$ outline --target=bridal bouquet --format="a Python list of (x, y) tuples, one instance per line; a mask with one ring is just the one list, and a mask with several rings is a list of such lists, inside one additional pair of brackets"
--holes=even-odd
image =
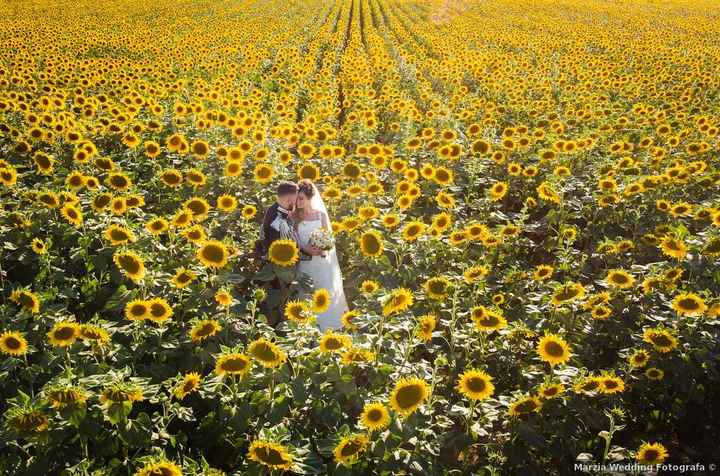
[(332, 250), (335, 245), (334, 239), (328, 230), (321, 228), (317, 228), (310, 233), (309, 240), (309, 244), (322, 250), (326, 252)]

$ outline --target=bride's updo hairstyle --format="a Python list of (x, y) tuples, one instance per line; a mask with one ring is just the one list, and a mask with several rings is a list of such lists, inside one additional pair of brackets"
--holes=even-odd
[[(307, 200), (311, 200), (315, 194), (315, 189), (312, 181), (308, 179), (303, 179), (298, 182), (298, 194), (301, 194), (305, 196)], [(295, 207), (292, 214), (292, 219), (296, 225), (301, 221), (303, 217), (304, 211)]]
[(311, 180), (307, 179), (304, 179), (298, 182), (298, 193), (302, 193), (302, 194), (309, 199), (312, 199), (315, 193), (315, 189)]

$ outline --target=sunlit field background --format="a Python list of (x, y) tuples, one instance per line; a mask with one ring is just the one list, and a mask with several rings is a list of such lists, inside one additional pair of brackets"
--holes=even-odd
[[(441, 0), (7, 1), (0, 2), (0, 469), (2, 475), (157, 476), (243, 474), (570, 474), (575, 462), (720, 463), (720, 357), (718, 325), (720, 310), (720, 4), (702, 0)], [(320, 335), (312, 320), (327, 304), (321, 291), (310, 301), (273, 302), (249, 256), (278, 181), (313, 178), (329, 207), (351, 311), (343, 317), (343, 330)], [(292, 275), (293, 247), (270, 254), (272, 273)], [(288, 320), (273, 330), (258, 309), (280, 305)]]

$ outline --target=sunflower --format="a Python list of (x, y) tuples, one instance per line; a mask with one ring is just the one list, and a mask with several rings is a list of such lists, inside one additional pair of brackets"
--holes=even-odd
[(376, 431), (381, 430), (389, 426), (391, 419), (390, 414), (386, 406), (379, 402), (375, 402), (373, 403), (369, 403), (364, 406), (360, 419), (361, 425), (371, 431)]
[(293, 266), (297, 261), (299, 257), (299, 252), (297, 244), (294, 240), (286, 239), (281, 239), (273, 241), (268, 251), (268, 259), (273, 263), (279, 266), (286, 267)]
[(164, 298), (156, 297), (151, 299), (147, 302), (149, 309), (149, 313), (147, 317), (151, 321), (159, 323), (163, 322), (170, 318), (173, 314), (173, 309)]
[(508, 188), (508, 183), (500, 181), (495, 183), (494, 183), (490, 189), (490, 196), (492, 201), (498, 201), (502, 199), (507, 194)]
[(207, 268), (222, 268), (227, 264), (229, 255), (227, 246), (221, 242), (216, 240), (208, 240), (203, 243), (201, 247), (197, 250), (196, 255), (197, 259)]
[(463, 276), (465, 283), (470, 284), (477, 282), (488, 274), (490, 270), (488, 266), (484, 265), (480, 265), (476, 266), (473, 266), (467, 269), (463, 272)]
[(545, 383), (540, 386), (538, 393), (539, 396), (545, 399), (550, 399), (559, 397), (563, 393), (565, 392), (565, 388), (563, 384), (559, 383)]
[(191, 243), (200, 244), (204, 244), (207, 238), (206, 234), (202, 226), (198, 225), (194, 225), (187, 228), (180, 234)]
[(301, 323), (306, 323), (311, 321), (313, 317), (311, 313), (308, 305), (305, 301), (291, 300), (285, 306), (284, 311), (285, 317), (289, 320)]
[(665, 353), (669, 352), (677, 347), (678, 341), (668, 330), (661, 328), (647, 328), (643, 333), (643, 340), (646, 342), (651, 344), (658, 352)]
[(547, 334), (541, 338), (537, 346), (537, 351), (543, 361), (547, 362), (552, 366), (566, 363), (569, 359), (571, 354), (567, 343), (559, 336), (552, 334)]
[(547, 265), (540, 265), (535, 268), (533, 275), (533, 279), (540, 282), (545, 281), (551, 278), (554, 271), (554, 267)]
[(27, 340), (23, 336), (21, 333), (12, 331), (4, 331), (0, 336), (0, 351), (8, 355), (17, 357), (23, 355), (27, 352), (28, 346)]
[(183, 476), (181, 467), (173, 462), (163, 459), (148, 463), (136, 472), (133, 476)]
[(599, 391), (601, 383), (601, 378), (596, 376), (586, 376), (579, 379), (574, 383), (573, 388), (573, 392), (580, 394), (591, 394)]
[(483, 306), (476, 306), (471, 313), (475, 326), (476, 330), (483, 332), (490, 332), (507, 327), (507, 321), (500, 313), (485, 309), (480, 316), (476, 311)]
[(333, 452), (335, 460), (338, 464), (349, 466), (356, 461), (359, 455), (365, 451), (369, 441), (368, 437), (363, 434), (354, 434), (342, 438), (335, 448)]
[(400, 222), (400, 218), (397, 214), (388, 213), (383, 216), (381, 221), (382, 221), (383, 226), (390, 229), (395, 228)]
[(179, 289), (183, 289), (189, 286), (197, 277), (197, 276), (193, 271), (189, 270), (184, 267), (179, 267), (176, 271), (171, 281), (174, 286)]
[(321, 337), (319, 347), (321, 353), (335, 353), (342, 352), (344, 349), (352, 347), (352, 343), (349, 337), (345, 335), (336, 333), (329, 330)]
[(436, 230), (440, 233), (444, 232), (450, 228), (452, 224), (452, 217), (449, 213), (445, 212), (441, 212), (433, 216), (431, 227), (432, 229)]
[(33, 240), (30, 246), (31, 246), (34, 252), (39, 255), (43, 255), (48, 252), (47, 251), (47, 246), (44, 241), (39, 238), (33, 238)]
[(74, 205), (68, 203), (62, 207), (61, 211), (61, 215), (71, 224), (75, 226), (80, 226), (83, 222), (83, 216), (81, 210)]
[(508, 411), (508, 415), (512, 417), (517, 417), (539, 411), (542, 407), (542, 401), (538, 397), (532, 396), (527, 396), (516, 399), (513, 403), (510, 404)]
[(135, 299), (137, 300), (130, 301), (125, 307), (124, 312), (126, 319), (130, 320), (135, 321), (143, 320), (149, 318), (150, 314), (150, 306), (149, 301), (141, 300)]
[(192, 341), (195, 342), (201, 342), (206, 339), (217, 334), (221, 329), (221, 325), (217, 320), (213, 319), (205, 319), (197, 322), (191, 329), (189, 334)]
[(415, 332), (419, 339), (426, 342), (432, 340), (432, 334), (436, 327), (437, 323), (437, 319), (435, 315), (431, 314), (426, 314), (428, 315), (421, 316), (416, 327)]
[(491, 377), (484, 371), (476, 369), (470, 369), (462, 373), (459, 377), (456, 388), (464, 396), (471, 400), (483, 400), (489, 398), (494, 392), (495, 388)]
[(131, 251), (127, 251), (125, 252), (118, 252), (114, 254), (113, 261), (123, 274), (124, 274), (134, 282), (141, 281), (145, 274), (145, 268), (143, 260), (135, 253)]
[(251, 205), (246, 205), (242, 207), (241, 213), (242, 217), (246, 220), (250, 220), (254, 218), (257, 213), (257, 210), (255, 206)]
[(375, 356), (373, 352), (364, 349), (351, 347), (342, 354), (341, 359), (343, 364), (348, 365), (370, 362), (374, 360)]
[(216, 292), (214, 296), (215, 300), (219, 306), (224, 307), (229, 307), (233, 300), (232, 295), (226, 290), (223, 289)]
[(266, 184), (272, 181), (275, 172), (273, 168), (269, 165), (262, 163), (255, 165), (253, 173), (255, 181), (260, 184)]
[(80, 325), (74, 322), (62, 321), (55, 324), (47, 334), (48, 337), (51, 344), (56, 347), (66, 347), (72, 345), (76, 340), (80, 332)]
[(81, 327), (79, 336), (78, 337), (83, 340), (93, 341), (97, 344), (105, 344), (110, 342), (110, 336), (106, 330), (96, 325), (90, 324), (83, 324)]
[(383, 305), (383, 314), (386, 316), (404, 311), (412, 305), (414, 301), (412, 292), (406, 288), (397, 288), (390, 293), (385, 299)]
[(262, 365), (268, 368), (275, 368), (285, 363), (287, 357), (280, 347), (264, 338), (259, 338), (250, 343), (248, 349), (248, 353)]
[(311, 308), (314, 313), (321, 314), (327, 311), (331, 304), (331, 300), (330, 295), (327, 289), (322, 288), (315, 291), (312, 297), (312, 308)]
[(444, 300), (447, 296), (451, 285), (449, 280), (442, 276), (437, 277), (433, 277), (426, 280), (423, 286), (429, 298), (436, 300)]
[(638, 463), (650, 465), (657, 465), (664, 462), (668, 455), (667, 449), (661, 443), (643, 443), (637, 451), (636, 456)]
[(229, 375), (233, 376), (238, 375), (242, 376), (250, 370), (252, 363), (249, 357), (243, 353), (235, 352), (222, 354), (216, 361), (215, 372), (216, 373), (221, 376)]
[(645, 376), (650, 379), (653, 380), (661, 380), (664, 376), (664, 371), (658, 368), (654, 367), (649, 367), (645, 372)]
[(669, 237), (664, 237), (660, 243), (660, 247), (663, 253), (668, 256), (678, 259), (683, 259), (686, 257), (688, 249), (686, 244), (681, 240), (676, 239)]
[(418, 378), (403, 378), (397, 382), (390, 396), (390, 406), (403, 417), (407, 417), (416, 411), (419, 406), (429, 397), (429, 388), (426, 382)]
[(361, 284), (360, 289), (361, 287), (362, 292), (366, 294), (371, 294), (377, 291), (381, 286), (377, 281), (373, 280), (364, 280)]
[(443, 166), (435, 168), (432, 180), (439, 185), (445, 186), (446, 185), (451, 184), (454, 180), (453, 172)]
[(121, 172), (116, 172), (114, 173), (110, 173), (106, 181), (107, 185), (116, 190), (122, 191), (126, 190), (132, 186), (132, 182), (128, 176)]
[(639, 349), (632, 354), (628, 357), (628, 361), (633, 368), (641, 368), (645, 366), (648, 362), (650, 357), (647, 351)]
[(208, 215), (211, 210), (209, 203), (204, 198), (198, 197), (192, 197), (184, 202), (183, 208), (191, 212), (193, 221), (203, 221)]
[(616, 376), (612, 374), (605, 374), (598, 377), (600, 380), (600, 392), (606, 394), (611, 394), (623, 392), (625, 389), (625, 383), (621, 378)]
[(570, 282), (562, 285), (557, 288), (554, 293), (551, 301), (554, 306), (559, 306), (567, 302), (571, 302), (575, 300), (580, 299), (585, 295), (585, 288), (579, 283)]
[(285, 446), (270, 441), (260, 440), (256, 440), (251, 443), (248, 452), (247, 457), (251, 460), (266, 466), (272, 470), (290, 470), (293, 464), (293, 457)]
[(592, 318), (599, 320), (604, 320), (610, 317), (612, 313), (612, 309), (610, 307), (603, 305), (598, 305), (592, 308), (591, 313)]
[(359, 242), (361, 253), (365, 256), (375, 258), (380, 256), (383, 254), (384, 248), (382, 237), (380, 233), (374, 230), (368, 230), (360, 235), (358, 240)]
[(125, 197), (115, 197), (111, 199), (109, 207), (112, 213), (117, 216), (123, 215), (128, 209), (127, 204)]
[(192, 372), (185, 375), (182, 380), (175, 389), (174, 393), (175, 397), (179, 400), (183, 400), (187, 395), (200, 389), (202, 378), (199, 373)]
[(418, 237), (424, 233), (427, 227), (424, 223), (417, 221), (411, 221), (405, 225), (402, 231), (402, 235), (403, 239), (407, 242), (411, 242), (415, 241)]
[(200, 159), (205, 159), (210, 152), (210, 148), (207, 142), (202, 140), (198, 140), (191, 143), (190, 149), (195, 156)]
[(682, 293), (675, 297), (672, 302), (672, 307), (680, 316), (700, 316), (707, 311), (707, 305), (701, 297), (694, 293)]
[(306, 162), (297, 168), (296, 172), (299, 179), (303, 179), (316, 180), (320, 177), (320, 169), (315, 165), (311, 162)]
[(85, 407), (84, 406), (88, 396), (85, 390), (79, 387), (69, 386), (54, 386), (46, 391), (47, 398), (52, 408), (60, 409)]
[(24, 290), (14, 290), (10, 296), (10, 300), (32, 313), (34, 314), (39, 312), (40, 308), (40, 301), (36, 294), (30, 291)]
[(624, 289), (631, 288), (635, 282), (635, 278), (631, 275), (625, 271), (621, 269), (613, 269), (608, 271), (605, 280), (608, 285), (613, 286), (620, 289)]
[(359, 315), (359, 311), (351, 310), (345, 312), (341, 317), (341, 322), (344, 328), (350, 330), (357, 330), (358, 328), (354, 321)]
[(136, 239), (132, 231), (122, 226), (113, 224), (108, 227), (105, 232), (105, 236), (108, 241), (114, 246), (126, 244), (134, 242)]
[(160, 178), (164, 184), (170, 187), (175, 188), (179, 187), (182, 183), (183, 179), (183, 175), (179, 170), (173, 169), (164, 169), (160, 174)]

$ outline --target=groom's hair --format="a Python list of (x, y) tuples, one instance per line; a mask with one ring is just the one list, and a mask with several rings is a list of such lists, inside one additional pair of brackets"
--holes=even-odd
[(278, 184), (277, 189), (277, 196), (282, 196), (297, 193), (299, 187), (295, 183), (287, 181), (283, 181)]

